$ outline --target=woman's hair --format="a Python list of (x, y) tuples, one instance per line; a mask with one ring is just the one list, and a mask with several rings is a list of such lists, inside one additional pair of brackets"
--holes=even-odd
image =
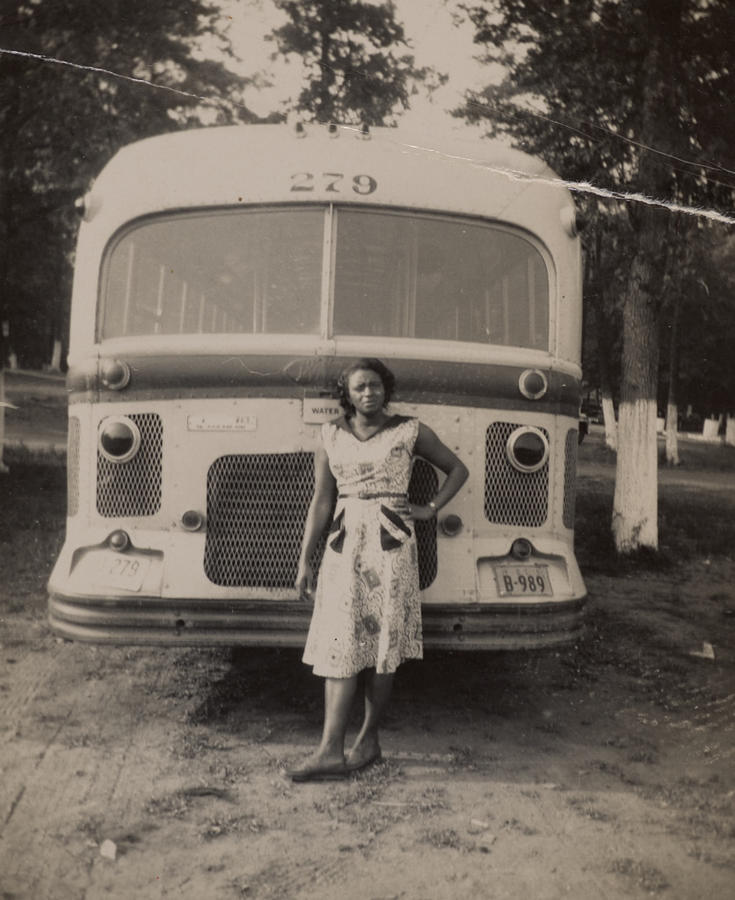
[(395, 386), (395, 378), (391, 370), (377, 358), (361, 358), (351, 363), (342, 370), (337, 382), (338, 399), (347, 416), (354, 415), (355, 410), (349, 398), (348, 386), (351, 375), (360, 370), (367, 370), (375, 372), (380, 377), (384, 390), (384, 406), (388, 404), (393, 394)]

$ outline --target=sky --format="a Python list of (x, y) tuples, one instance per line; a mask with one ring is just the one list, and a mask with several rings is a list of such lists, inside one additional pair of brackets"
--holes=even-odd
[[(403, 24), (417, 66), (432, 66), (449, 77), (448, 83), (436, 91), (432, 103), (420, 98), (413, 98), (411, 110), (401, 116), (401, 125), (410, 128), (452, 132), (467, 130), (463, 124), (449, 115), (446, 110), (460, 105), (465, 89), (482, 87), (492, 79), (490, 70), (475, 60), (480, 48), (472, 43), (473, 29), (466, 25), (460, 29), (454, 26), (451, 14), (444, 0), (394, 0), (397, 11), (397, 20)], [(276, 110), (282, 101), (296, 94), (302, 85), (298, 63), (272, 62), (269, 57), (275, 46), (262, 37), (286, 19), (275, 7), (271, 0), (241, 0), (226, 8), (227, 14), (232, 16), (230, 35), (235, 51), (242, 61), (240, 71), (245, 75), (252, 75), (255, 71), (269, 70), (273, 73), (273, 88), (247, 91), (246, 98), (247, 105), (260, 115)]]

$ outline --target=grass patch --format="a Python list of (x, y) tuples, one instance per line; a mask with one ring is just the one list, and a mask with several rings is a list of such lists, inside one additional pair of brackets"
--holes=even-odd
[(611, 528), (614, 484), (593, 479), (580, 478), (578, 486), (576, 509), (575, 536), (576, 553), (581, 567), (586, 571), (615, 575), (629, 572), (666, 570), (697, 557), (730, 556), (735, 546), (735, 510), (727, 500), (712, 491), (699, 491), (695, 488), (664, 486), (659, 489), (659, 552), (644, 548), (623, 558), (616, 553)]
[(0, 569), (4, 576), (0, 592), (0, 607), (10, 612), (39, 612), (45, 608), (46, 599), (45, 586), (63, 540), (66, 510), (66, 470), (58, 465), (23, 465), (12, 466), (9, 473), (0, 475), (0, 506), (4, 512), (0, 520)]
[[(680, 468), (686, 470), (705, 470), (713, 472), (735, 472), (735, 447), (724, 444), (710, 444), (702, 442), (680, 440), (678, 446), (680, 461)], [(659, 445), (659, 460), (661, 465), (665, 466), (665, 450), (660, 440)]]
[[(679, 469), (718, 472), (735, 472), (735, 446), (730, 446), (723, 443), (713, 443), (682, 439), (678, 443), (680, 462)], [(580, 462), (615, 466), (617, 454), (606, 446), (603, 433), (598, 432), (587, 435), (578, 449), (578, 458)], [(660, 464), (664, 467), (665, 447), (664, 438), (659, 435), (658, 442)]]

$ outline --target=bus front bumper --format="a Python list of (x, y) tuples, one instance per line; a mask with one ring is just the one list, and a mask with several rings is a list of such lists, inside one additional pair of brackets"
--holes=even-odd
[[(52, 592), (49, 596), (49, 622), (53, 631), (62, 638), (87, 642), (128, 645), (300, 647), (304, 645), (312, 609), (310, 604), (296, 601), (164, 600), (146, 597), (111, 597), (99, 598), (62, 596)], [(579, 598), (548, 603), (425, 604), (422, 610), (424, 647), (430, 649), (473, 650), (511, 650), (536, 649), (572, 643), (580, 636), (583, 623), (585, 598)]]

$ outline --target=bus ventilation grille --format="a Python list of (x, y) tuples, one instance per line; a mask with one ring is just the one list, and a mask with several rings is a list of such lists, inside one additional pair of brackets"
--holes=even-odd
[[(209, 469), (207, 480), (207, 530), (204, 563), (205, 574), (212, 583), (225, 587), (292, 588), (294, 583), (304, 526), (313, 490), (313, 455), (307, 451), (281, 454), (234, 455), (217, 458)], [(436, 525), (433, 521), (416, 525), (421, 587), (425, 588), (435, 579), (437, 570)], [(423, 460), (416, 460), (409, 490), (411, 501), (418, 503), (427, 502), (436, 492), (438, 480), (434, 469)], [(316, 551), (313, 563), (317, 569), (324, 546), (323, 540)]]
[(218, 458), (210, 467), (207, 478), (207, 531), (204, 562), (205, 572), (210, 581), (221, 586), (284, 588), (293, 587), (306, 517), (314, 486), (313, 455), (304, 451), (280, 454), (231, 455)]
[[(510, 463), (506, 450), (506, 443), (511, 433), (519, 427), (523, 427), (523, 423), (496, 422), (491, 424), (486, 433), (486, 470), (484, 500), (485, 517), (492, 523), (529, 527), (539, 527), (546, 521), (548, 513), (549, 462), (536, 472), (521, 472)], [(540, 429), (548, 439), (548, 433), (545, 429)]]
[[(436, 517), (426, 521), (418, 521), (414, 523), (416, 535), (419, 567), (419, 585), (422, 590), (428, 587), (436, 578), (437, 564)], [(413, 472), (409, 486), (409, 501), (418, 505), (425, 505), (434, 497), (438, 488), (438, 478), (435, 470), (430, 464), (421, 459), (417, 459), (414, 464)]]
[(579, 429), (570, 429), (567, 433), (565, 445), (564, 499), (563, 504), (563, 523), (566, 528), (574, 529), (576, 490), (576, 474), (577, 452), (579, 437)]
[(98, 452), (97, 459), (97, 509), (100, 515), (105, 517), (124, 516), (148, 516), (158, 512), (161, 504), (162, 450), (162, 423), (159, 415), (151, 413), (128, 415), (138, 427), (141, 435), (141, 445), (137, 453), (131, 460), (121, 463), (111, 462)]
[(78, 513), (79, 507), (79, 477), (80, 455), (80, 419), (76, 416), (70, 416), (68, 424), (67, 453), (67, 516), (72, 517)]

